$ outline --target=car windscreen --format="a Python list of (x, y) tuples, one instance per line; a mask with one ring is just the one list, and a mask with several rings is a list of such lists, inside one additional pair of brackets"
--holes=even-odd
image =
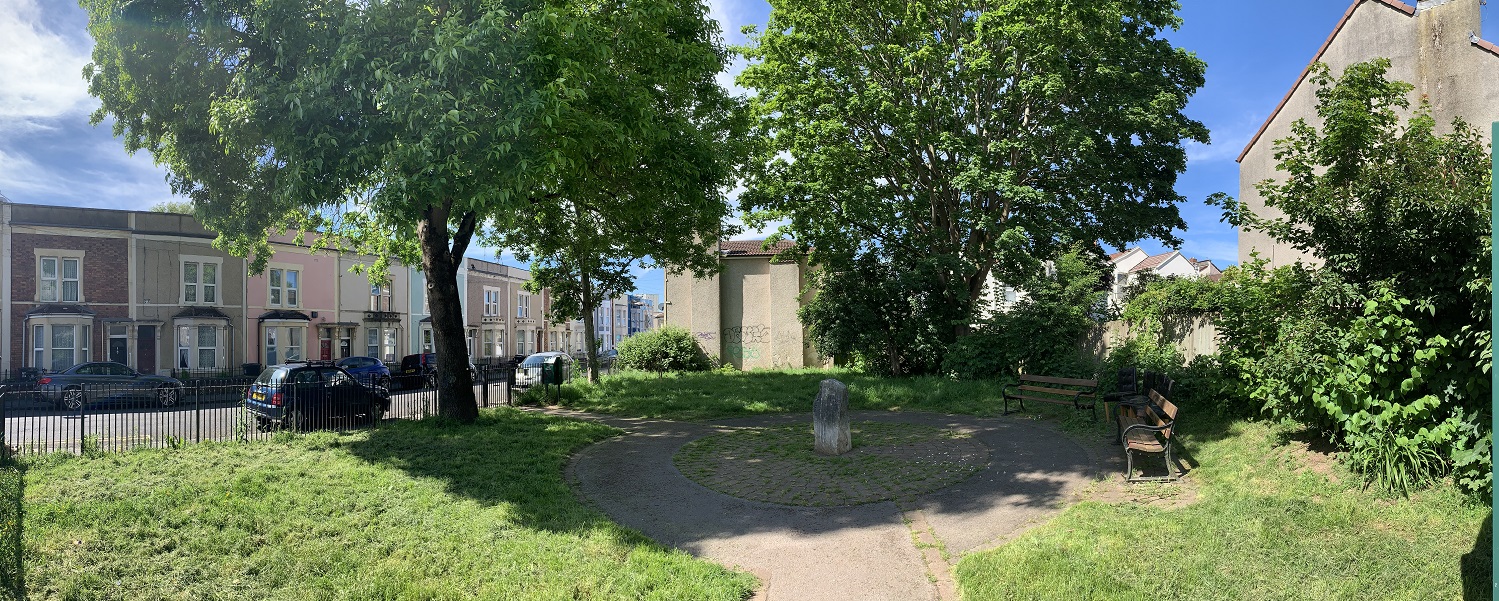
[(285, 381), (285, 377), (288, 370), (284, 369), (269, 369), (262, 372), (255, 382), (255, 384), (261, 385), (276, 386), (281, 384)]
[(539, 355), (534, 355), (527, 358), (521, 365), (523, 367), (538, 367), (542, 365), (551, 358), (550, 357)]

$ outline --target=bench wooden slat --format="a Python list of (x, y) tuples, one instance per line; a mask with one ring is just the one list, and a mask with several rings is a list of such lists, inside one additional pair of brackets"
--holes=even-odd
[(1076, 390), (1060, 389), (1050, 388), (1035, 386), (1020, 385), (1015, 388), (1023, 391), (1048, 394), (1052, 394), (1070, 397), (1075, 396), (1079, 396), (1091, 398), (1093, 395), (1085, 392), (1079, 395), (1080, 391)]
[(1041, 383), (1075, 386), (1096, 387), (1098, 384), (1096, 380), (1084, 379), (1063, 378), (1027, 374), (1019, 376), (1022, 382), (1031, 381)]
[[(1036, 396), (1017, 394), (1011, 394), (1006, 398), (1013, 399), (1020, 399), (1069, 405), (1075, 404), (1072, 398), (1065, 399), (1053, 397)], [(1084, 398), (1080, 398), (1077, 403), (1084, 407), (1089, 407), (1093, 405), (1091, 399)]]
[(1126, 437), (1126, 444), (1129, 448), (1146, 452), (1162, 452), (1165, 446), (1154, 435), (1154, 431), (1142, 430), (1137, 430), (1129, 433)]

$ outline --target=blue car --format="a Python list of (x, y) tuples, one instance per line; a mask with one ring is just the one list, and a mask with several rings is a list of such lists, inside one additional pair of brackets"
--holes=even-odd
[(339, 360), (336, 365), (342, 368), (358, 381), (369, 386), (375, 386), (383, 388), (389, 388), (392, 374), (388, 367), (379, 359), (373, 357), (362, 356), (358, 357), (350, 357)]

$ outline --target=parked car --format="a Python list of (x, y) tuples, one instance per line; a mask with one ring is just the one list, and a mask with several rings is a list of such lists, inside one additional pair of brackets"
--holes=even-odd
[(529, 356), (517, 366), (515, 388), (526, 388), (541, 383), (542, 365), (547, 362), (560, 358), (562, 363), (562, 381), (568, 381), (572, 376), (574, 361), (570, 356), (565, 353), (553, 351), (533, 354)]
[(14, 372), (10, 372), (4, 380), (0, 380), (0, 401), (33, 400), (37, 398), (37, 382), (45, 373), (44, 369), (33, 367), (24, 367)]
[[(401, 389), (416, 388), (431, 388), (436, 386), (437, 361), (435, 353), (423, 353), (404, 356), (399, 372), (396, 376)], [(470, 361), (468, 368), (471, 379), (477, 380), (477, 369)]]
[(311, 361), (276, 365), (266, 368), (246, 391), (243, 404), (254, 417), (261, 432), (279, 428), (306, 430), (327, 425), (333, 419), (379, 421), (390, 408), (389, 393), (384, 388), (362, 384), (341, 367), (327, 361)]
[(36, 389), (43, 401), (55, 404), (61, 409), (76, 410), (89, 403), (135, 400), (153, 401), (163, 407), (174, 407), (182, 397), (182, 382), (169, 377), (140, 373), (123, 364), (112, 362), (90, 362), (72, 366), (60, 372), (43, 375), (36, 380)]
[(338, 361), (337, 365), (341, 367), (357, 380), (366, 385), (390, 388), (392, 372), (380, 359), (372, 357), (348, 357)]

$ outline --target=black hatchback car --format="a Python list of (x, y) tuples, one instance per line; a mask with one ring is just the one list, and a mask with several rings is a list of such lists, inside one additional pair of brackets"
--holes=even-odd
[[(408, 355), (402, 358), (400, 369), (398, 373), (393, 374), (393, 380), (400, 384), (401, 389), (424, 388), (431, 388), (436, 387), (437, 356), (434, 352)], [(470, 361), (468, 368), (471, 379), (477, 380), (477, 369)]]
[(246, 409), (255, 417), (258, 429), (268, 431), (278, 428), (304, 430), (328, 426), (335, 420), (345, 420), (350, 423), (379, 421), (390, 408), (389, 394), (382, 388), (361, 384), (346, 371), (331, 362), (314, 361), (269, 366), (246, 391), (244, 402)]

